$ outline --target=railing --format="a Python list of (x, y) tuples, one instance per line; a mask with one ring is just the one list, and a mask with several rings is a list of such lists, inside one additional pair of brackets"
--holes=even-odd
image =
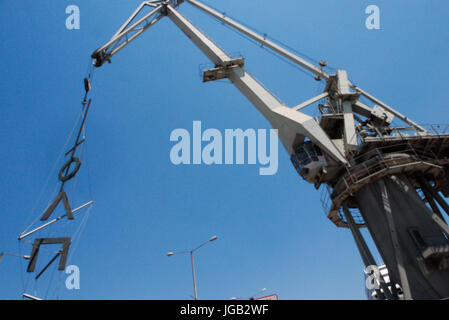
[[(333, 222), (338, 220), (346, 224), (346, 220), (341, 211), (340, 205), (354, 192), (368, 183), (392, 172), (402, 172), (410, 170), (414, 170), (419, 166), (421, 167), (441, 169), (436, 163), (438, 158), (434, 153), (415, 148), (409, 143), (395, 145), (396, 150), (392, 151), (390, 147), (383, 147), (374, 149), (355, 159), (358, 164), (350, 168), (345, 166), (347, 172), (335, 186), (333, 190), (326, 185), (321, 192), (321, 201), (323, 208)], [(351, 211), (357, 224), (364, 224), (363, 219), (359, 213), (355, 213)]]
[(321, 189), (320, 195), (320, 199), (321, 205), (323, 209), (326, 214), (326, 217), (330, 209), (330, 205), (331, 201), (330, 199), (331, 189), (330, 187), (324, 184), (322, 184), (320, 189)]
[[(389, 138), (393, 137), (397, 138), (401, 138), (405, 140), (411, 137), (419, 137), (431, 135), (442, 136), (449, 136), (449, 124), (424, 124), (426, 125), (419, 125), (428, 131), (426, 132), (419, 131), (412, 127), (407, 126), (399, 127), (383, 127), (375, 128), (377, 135), (371, 136), (368, 135), (364, 137), (360, 136), (363, 142), (366, 138)], [(383, 135), (380, 133), (388, 133), (388, 135)]]
[[(419, 125), (424, 128), (430, 133), (436, 135), (449, 135), (449, 124), (427, 124), (423, 125)], [(396, 133), (407, 132), (405, 133), (409, 132), (415, 134), (415, 136), (418, 131), (417, 130), (411, 127), (391, 127), (392, 131)], [(422, 132), (419, 133), (422, 134)]]
[[(356, 162), (363, 157), (365, 158), (369, 155), (369, 159), (367, 159), (360, 164), (356, 165), (352, 168), (346, 167), (347, 174), (342, 180), (345, 184), (347, 190), (353, 183), (358, 183), (362, 180), (379, 173), (390, 168), (404, 166), (409, 164), (413, 161), (416, 162), (437, 160), (437, 156), (431, 152), (427, 152), (413, 148), (413, 146), (407, 143), (402, 145), (404, 147), (400, 151), (394, 152), (389, 158), (387, 153), (382, 153), (381, 150), (389, 148), (390, 147), (377, 148), (372, 150), (368, 153), (355, 158)], [(404, 153), (404, 157), (400, 155)], [(402, 146), (400, 144), (396, 147)]]
[[(353, 218), (356, 225), (365, 227), (365, 222), (358, 208), (348, 208), (349, 211)], [(338, 215), (343, 222), (346, 223), (347, 223), (346, 217), (344, 215), (342, 211), (342, 209), (340, 209), (338, 213)]]

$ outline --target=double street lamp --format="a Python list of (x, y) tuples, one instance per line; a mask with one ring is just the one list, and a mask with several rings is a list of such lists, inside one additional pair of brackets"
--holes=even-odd
[(190, 254), (191, 260), (192, 270), (193, 280), (194, 292), (194, 296), (195, 300), (198, 300), (197, 294), (196, 281), (195, 275), (194, 258), (193, 256), (194, 252), (206, 244), (213, 241), (217, 240), (217, 236), (214, 236), (209, 239), (195, 248), (191, 250), (185, 251), (173, 252), (169, 252), (168, 251), (167, 256), (172, 256), (176, 254)]
[(240, 300), (242, 299), (255, 300), (255, 297), (263, 292), (264, 292), (268, 289), (266, 288), (264, 288), (260, 290), (251, 296), (250, 297), (240, 298), (236, 297), (232, 297), (231, 300)]
[(23, 258), (30, 261), (31, 257), (26, 255), (21, 255), (13, 253), (4, 252), (0, 252), (0, 262), (1, 262), (4, 256), (13, 256)]

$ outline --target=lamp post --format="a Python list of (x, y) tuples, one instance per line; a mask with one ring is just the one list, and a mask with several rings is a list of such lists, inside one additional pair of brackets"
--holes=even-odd
[(192, 269), (193, 280), (194, 292), (194, 296), (195, 300), (198, 300), (197, 294), (196, 279), (195, 275), (194, 258), (194, 252), (200, 248), (201, 247), (210, 242), (217, 240), (217, 236), (214, 236), (209, 239), (195, 248), (191, 250), (185, 251), (173, 252), (169, 252), (168, 251), (167, 256), (172, 256), (176, 254), (184, 254), (188, 253), (190, 254)]
[(264, 288), (260, 290), (254, 294), (252, 296), (248, 298), (244, 298), (232, 297), (231, 300), (238, 300), (242, 299), (255, 300), (255, 297), (261, 293), (266, 291), (267, 289), (268, 288)]
[(268, 289), (266, 288), (264, 288), (262, 289), (256, 293), (252, 295), (249, 299), (250, 300), (254, 300), (256, 296), (263, 292), (264, 292)]
[(4, 252), (0, 252), (0, 262), (1, 262), (4, 256), (13, 256), (23, 258), (27, 260), (30, 260), (31, 257), (26, 255), (21, 255), (13, 253)]

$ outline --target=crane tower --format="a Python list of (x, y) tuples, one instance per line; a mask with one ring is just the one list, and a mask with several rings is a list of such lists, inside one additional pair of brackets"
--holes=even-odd
[[(388, 270), (388, 285), (380, 275), (376, 279), (376, 291), (378, 299), (443, 299), (449, 297), (449, 228), (442, 214), (449, 214), (449, 207), (443, 198), (449, 196), (449, 125), (421, 126), (380, 100), (352, 83), (345, 70), (339, 70), (334, 74), (329, 74), (323, 70), (327, 63), (323, 61), (316, 66), (274, 42), (267, 39), (220, 12), (196, 0), (157, 0), (143, 2), (107, 43), (92, 53), (95, 67), (100, 67), (119, 51), (164, 17), (169, 18), (214, 64), (213, 68), (203, 72), (203, 82), (227, 78), (262, 114), (275, 129), (296, 170), (302, 178), (317, 188), (321, 186), (328, 192), (327, 216), (337, 227), (350, 228), (365, 267), (377, 265), (359, 229), (367, 228)], [(231, 57), (180, 13), (176, 8), (184, 2), (190, 4), (313, 74), (316, 80), (326, 82), (324, 92), (294, 107), (285, 105), (244, 69), (245, 59)], [(303, 113), (303, 109), (318, 102), (319, 117), (315, 118)], [(401, 126), (392, 126), (395, 118), (401, 121)]]

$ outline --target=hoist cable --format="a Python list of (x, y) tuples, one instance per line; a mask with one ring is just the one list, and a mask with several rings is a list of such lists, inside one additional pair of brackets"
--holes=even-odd
[[(81, 118), (83, 113), (81, 112), (72, 129), (65, 143), (50, 172), (44, 185), (41, 190), (39, 195), (38, 198), (33, 206), (30, 214), (29, 214), (27, 219), (34, 214), (36, 210), (38, 205), (41, 200), (45, 190), (47, 187), (51, 177), (55, 170), (56, 166), (59, 162), (63, 154), (64, 154), (68, 144), (73, 135), (76, 128)], [(28, 227), (26, 227), (22, 233), (26, 233), (36, 222), (40, 216), (39, 214), (34, 220)]]
[(306, 75), (312, 78), (314, 78), (314, 76), (299, 66), (293, 63), (287, 59), (281, 56), (269, 49), (259, 43), (258, 42), (243, 34), (231, 27), (225, 24), (223, 26), (229, 29), (244, 39), (250, 42), (259, 47), (280, 60), (288, 64)]
[[(320, 61), (298, 50), (275, 38), (271, 36), (268, 36), (268, 34), (257, 29), (240, 20), (228, 15), (220, 10), (210, 5), (208, 6), (216, 11), (222, 13), (223, 17), (228, 17), (233, 20), (250, 30), (254, 31), (260, 35), (263, 35), (264, 39), (267, 39), (295, 53), (301, 57), (313, 62), (317, 65), (319, 65)], [(237, 33), (241, 36), (247, 40), (252, 42), (268, 51), (276, 56), (280, 58), (281, 57), (279, 54), (268, 49), (260, 43), (243, 34), (237, 30), (225, 23), (220, 21), (216, 18), (207, 14), (208, 17), (230, 29)], [(283, 61), (290, 64), (300, 70), (304, 71), (304, 73), (309, 74), (302, 68), (295, 64), (284, 58)], [(324, 69), (330, 69), (334, 71), (337, 70), (327, 65)]]

